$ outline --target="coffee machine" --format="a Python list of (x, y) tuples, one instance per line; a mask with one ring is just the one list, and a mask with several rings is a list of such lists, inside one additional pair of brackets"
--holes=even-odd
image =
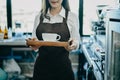
[(106, 9), (107, 5), (100, 5), (96, 6), (96, 13), (98, 17), (98, 20), (96, 21), (92, 21), (92, 31), (94, 31), (96, 35), (105, 35), (105, 23)]

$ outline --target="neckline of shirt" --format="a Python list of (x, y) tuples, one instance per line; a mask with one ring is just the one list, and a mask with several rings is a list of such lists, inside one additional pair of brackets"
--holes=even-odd
[(54, 15), (50, 14), (50, 9), (48, 9), (47, 15), (51, 17), (61, 16), (65, 18), (65, 9), (62, 7), (61, 11), (56, 15), (52, 16)]

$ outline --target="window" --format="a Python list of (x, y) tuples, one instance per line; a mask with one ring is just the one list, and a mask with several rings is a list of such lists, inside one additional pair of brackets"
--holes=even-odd
[(7, 13), (6, 8), (6, 0), (0, 0), (0, 25), (2, 28), (3, 29), (6, 25), (7, 27), (7, 15), (6, 11)]
[(71, 11), (74, 12), (77, 16), (79, 13), (79, 0), (69, 0), (69, 3)]
[(23, 32), (32, 32), (33, 28), (34, 22), (35, 17), (41, 9), (41, 1), (43, 0), (10, 0), (12, 1), (11, 5), (12, 3), (12, 23), (13, 33), (15, 31), (16, 25), (17, 24), (19, 24), (20, 25)]
[[(83, 8), (83, 33), (81, 34), (85, 35), (89, 35), (92, 34), (91, 26), (91, 22), (94, 21), (98, 21), (98, 17), (96, 12), (97, 8), (97, 5), (110, 5), (108, 6), (116, 4), (117, 0), (91, 0), (93, 1), (89, 0), (82, 0), (84, 1)], [(93, 3), (94, 1), (94, 5)]]

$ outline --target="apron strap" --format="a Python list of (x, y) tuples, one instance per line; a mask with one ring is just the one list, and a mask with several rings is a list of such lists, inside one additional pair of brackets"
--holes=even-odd
[(43, 13), (41, 13), (40, 18), (40, 23), (42, 23), (44, 18)]
[(68, 17), (68, 12), (70, 11), (66, 10), (65, 14), (66, 22)]
[(67, 9), (65, 12), (65, 18), (63, 18), (63, 22), (67, 22), (68, 14), (69, 11)]

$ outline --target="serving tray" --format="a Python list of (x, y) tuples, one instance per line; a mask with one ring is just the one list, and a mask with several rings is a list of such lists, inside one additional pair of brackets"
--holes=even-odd
[(36, 41), (30, 40), (26, 40), (26, 45), (29, 46), (54, 46), (63, 47), (67, 47), (68, 46), (68, 42), (63, 42), (55, 41), (57, 42), (49, 41)]

